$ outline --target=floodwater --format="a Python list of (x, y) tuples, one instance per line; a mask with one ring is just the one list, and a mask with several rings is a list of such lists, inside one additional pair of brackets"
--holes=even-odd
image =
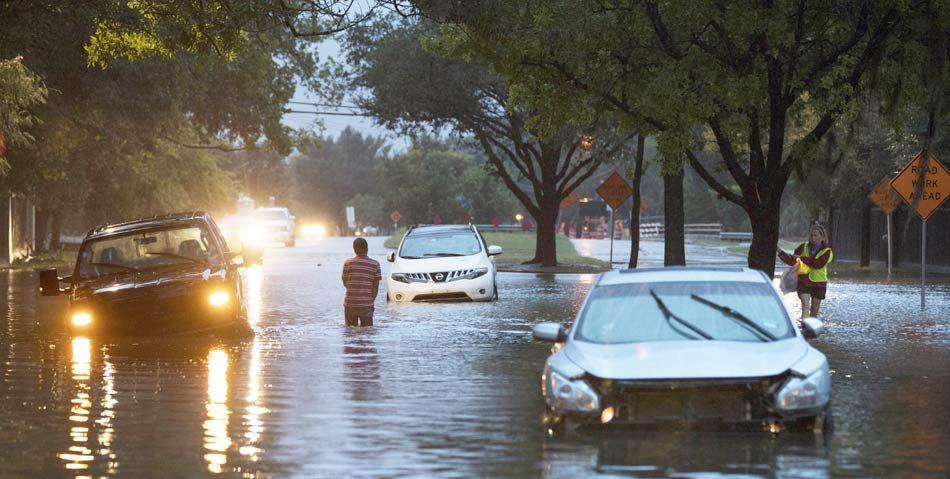
[[(343, 259), (349, 255), (349, 239), (326, 239), (292, 248), (267, 251), (265, 268), (248, 270), (249, 310), (257, 335), (249, 341), (229, 342), (200, 337), (100, 339), (37, 333), (37, 324), (57, 318), (55, 300), (36, 298), (36, 275), (21, 271), (0, 274), (0, 477), (407, 477), (832, 477), (948, 477), (950, 464), (950, 286), (931, 286), (927, 313), (921, 316), (916, 285), (835, 282), (822, 309), (829, 332), (814, 344), (828, 355), (833, 375), (834, 433), (728, 433), (671, 431), (548, 438), (541, 427), (540, 368), (550, 346), (530, 339), (531, 325), (544, 321), (570, 322), (596, 277), (589, 275), (500, 274), (501, 300), (497, 303), (388, 305), (380, 295), (374, 328), (347, 329), (342, 326), (340, 271)], [(387, 269), (381, 239), (371, 239), (371, 250)], [(791, 295), (784, 297), (793, 315), (799, 310)]]

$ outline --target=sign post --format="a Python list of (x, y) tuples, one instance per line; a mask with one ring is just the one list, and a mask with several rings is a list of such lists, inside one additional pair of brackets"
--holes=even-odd
[(895, 177), (890, 183), (894, 190), (899, 194), (906, 204), (912, 208), (922, 220), (921, 227), (921, 311), (925, 306), (926, 262), (926, 221), (929, 216), (940, 207), (950, 194), (950, 171), (935, 157), (927, 153), (921, 152), (916, 155)]
[(398, 228), (398, 223), (401, 218), (401, 214), (397, 211), (399, 210), (394, 210), (390, 215), (390, 219), (393, 221), (394, 225), (394, 231), (399, 229)]
[(887, 281), (891, 281), (892, 267), (892, 213), (902, 201), (900, 195), (892, 188), (890, 183), (892, 179), (889, 177), (884, 177), (868, 195), (868, 197), (878, 208), (884, 212), (886, 216), (887, 240)]
[(612, 270), (613, 264), (612, 257), (613, 253), (614, 231), (614, 211), (631, 197), (633, 192), (629, 185), (619, 173), (613, 172), (596, 190), (599, 196), (610, 206), (611, 210), (610, 219), (611, 223), (610, 236), (610, 266)]

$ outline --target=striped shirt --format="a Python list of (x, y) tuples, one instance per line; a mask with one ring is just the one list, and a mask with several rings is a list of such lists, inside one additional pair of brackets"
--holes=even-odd
[(381, 276), (380, 264), (366, 255), (359, 255), (345, 260), (342, 275), (342, 280), (346, 290), (344, 301), (344, 307), (373, 307)]

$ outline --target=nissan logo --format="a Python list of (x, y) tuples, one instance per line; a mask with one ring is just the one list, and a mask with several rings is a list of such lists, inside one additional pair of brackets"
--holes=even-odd
[(442, 273), (436, 273), (435, 275), (435, 279), (438, 281), (442, 281), (444, 278), (444, 274)]

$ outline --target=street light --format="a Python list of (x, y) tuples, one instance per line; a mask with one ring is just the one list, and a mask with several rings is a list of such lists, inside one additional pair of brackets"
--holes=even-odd
[(519, 222), (521, 222), (523, 218), (523, 215), (519, 213), (515, 215), (515, 220)]

